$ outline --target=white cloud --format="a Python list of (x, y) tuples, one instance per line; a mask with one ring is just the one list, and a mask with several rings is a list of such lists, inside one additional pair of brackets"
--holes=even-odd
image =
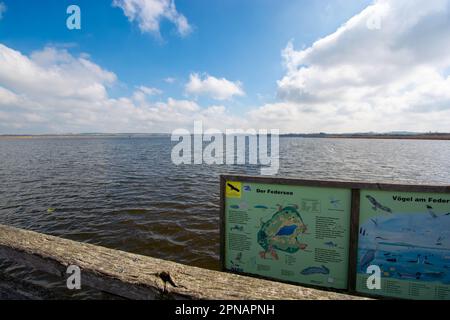
[[(48, 47), (27, 56), (0, 43), (0, 133), (115, 132), (169, 132), (176, 128), (189, 128), (196, 119), (205, 121), (205, 127), (230, 128), (277, 128), (284, 132), (314, 132), (395, 131), (399, 130), (422, 131), (450, 131), (450, 0), (397, 0), (393, 1), (379, 0), (351, 19), (336, 31), (302, 50), (296, 50), (291, 42), (282, 52), (286, 73), (278, 82), (278, 100), (255, 108), (239, 117), (231, 116), (224, 105), (203, 107), (194, 101), (160, 97), (158, 89), (140, 86), (130, 96), (113, 98), (108, 93), (118, 82), (116, 75), (94, 63), (88, 55), (73, 56), (69, 51)], [(221, 101), (245, 94), (241, 83), (207, 75), (191, 74), (184, 92), (195, 97), (205, 95)], [(380, 29), (367, 28), (368, 22), (379, 17)]]
[[(282, 102), (263, 106), (250, 114), (261, 123), (270, 124), (277, 123), (288, 131), (331, 131), (346, 132), (350, 131), (433, 130), (449, 131), (450, 117), (450, 80), (448, 71), (450, 66), (450, 0), (431, 0), (426, 2), (418, 0), (379, 0), (352, 18), (335, 32), (315, 42), (311, 47), (297, 51), (291, 41), (283, 51), (284, 64), (286, 68), (286, 74), (278, 83), (278, 96)], [(379, 22), (379, 28), (368, 28), (373, 21)]]
[(178, 32), (181, 36), (186, 36), (191, 32), (192, 28), (185, 16), (179, 13), (176, 8), (174, 0), (113, 0), (113, 6), (121, 8), (128, 19), (132, 22), (137, 22), (139, 27), (142, 32), (149, 32), (160, 36), (160, 26), (161, 20), (166, 19), (173, 23), (176, 27)]
[(168, 77), (164, 79), (165, 82), (171, 84), (175, 83), (176, 79), (177, 78), (172, 77)]
[[(0, 133), (30, 133), (105, 132), (170, 132), (177, 128), (190, 128), (195, 120), (203, 120), (206, 127), (217, 127), (221, 129), (238, 124), (240, 120), (227, 115), (225, 107), (201, 107), (196, 102), (187, 100), (168, 99), (154, 102), (148, 101), (147, 96), (161, 93), (158, 89), (142, 86), (137, 87), (135, 92), (129, 97), (111, 98), (108, 91), (118, 83), (116, 75), (92, 62), (86, 54), (76, 58), (67, 51), (49, 47), (33, 52), (29, 57), (0, 43)], [(136, 93), (141, 93), (144, 97), (140, 100)]]
[(236, 82), (232, 82), (224, 78), (219, 79), (212, 76), (206, 74), (202, 80), (200, 75), (196, 73), (190, 75), (189, 82), (185, 85), (185, 90), (187, 94), (194, 95), (198, 96), (203, 95), (211, 97), (217, 100), (226, 100), (230, 99), (234, 96), (241, 96), (245, 95), (245, 94), (242, 88), (242, 84), (238, 81)]
[(4, 12), (5, 13), (7, 8), (5, 4), (2, 2), (0, 2), (0, 21), (3, 17)]
[(151, 96), (154, 95), (159, 95), (163, 93), (162, 90), (155, 88), (143, 86), (142, 85), (138, 87), (138, 91), (139, 90), (147, 95)]
[(147, 97), (156, 96), (156, 95), (160, 95), (164, 92), (162, 90), (155, 88), (143, 86), (142, 85), (137, 87), (135, 92), (133, 94), (133, 100), (140, 104), (144, 103), (147, 101)]
[(116, 81), (116, 77), (114, 73), (104, 70), (84, 57), (76, 58), (72, 56), (65, 50), (58, 50), (54, 48), (46, 48), (41, 51), (32, 53), (30, 57), (26, 57), (19, 52), (0, 44), (0, 85), (4, 86), (15, 92), (26, 92), (27, 97), (31, 98), (47, 94), (62, 97), (79, 97), (85, 99), (93, 99), (104, 98), (106, 95), (106, 87)]

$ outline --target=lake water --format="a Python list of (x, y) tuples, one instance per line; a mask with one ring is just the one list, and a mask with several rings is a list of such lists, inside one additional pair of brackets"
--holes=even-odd
[[(173, 165), (170, 156), (173, 144), (168, 137), (84, 137), (62, 138), (0, 139), (0, 223), (103, 246), (213, 269), (219, 269), (219, 174), (236, 174), (259, 175), (259, 166), (241, 166)], [(450, 141), (333, 139), (280, 138), (280, 167), (279, 176), (309, 179), (344, 180), (403, 183), (450, 184)], [(52, 288), (47, 294), (58, 294), (61, 281), (4, 261), (0, 261), (0, 277), (14, 278), (34, 287)], [(84, 290), (71, 297), (105, 297), (99, 293), (89, 290)]]

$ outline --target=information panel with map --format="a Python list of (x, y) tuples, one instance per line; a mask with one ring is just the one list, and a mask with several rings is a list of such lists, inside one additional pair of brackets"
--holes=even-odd
[(346, 289), (348, 285), (349, 240), (351, 201), (351, 189), (271, 184), (256, 183), (241, 181), (225, 181), (224, 226), (224, 249), (223, 262), (226, 269), (234, 272), (257, 275), (284, 281), (338, 289)]
[[(360, 203), (360, 222), (358, 248), (357, 291), (369, 294), (410, 299), (421, 299), (446, 300), (450, 299), (450, 194), (443, 194), (404, 192), (361, 190)], [(367, 270), (368, 266), (378, 266), (381, 274), (381, 288), (369, 288), (367, 281), (368, 277)]]

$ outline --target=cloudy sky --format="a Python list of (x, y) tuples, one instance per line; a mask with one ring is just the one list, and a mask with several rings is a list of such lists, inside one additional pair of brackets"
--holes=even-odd
[[(170, 132), (178, 128), (192, 128), (194, 120), (203, 120), (205, 126), (212, 128), (252, 128), (279, 129), (284, 133), (293, 132), (450, 131), (450, 0), (284, 0), (124, 0), (74, 1), (52, 0), (33, 1), (23, 0), (0, 0), (0, 134), (111, 132)], [(66, 27), (67, 7), (75, 3), (81, 8), (81, 30), (70, 30)]]

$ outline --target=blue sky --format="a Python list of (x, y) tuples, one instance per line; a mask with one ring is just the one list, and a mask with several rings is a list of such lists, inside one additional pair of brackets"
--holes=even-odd
[[(293, 0), (175, 0), (176, 17), (184, 16), (190, 29), (183, 35), (175, 21), (161, 16), (157, 22), (157, 30), (143, 30), (137, 20), (151, 18), (140, 13), (145, 4), (169, 2), (172, 0), (118, 0), (115, 6), (112, 0), (78, 1), (45, 0), (41, 1), (15, 0), (0, 0), (5, 9), (0, 20), (0, 43), (7, 49), (20, 53), (20, 59), (31, 59), (44, 72), (57, 68), (65, 70), (61, 77), (69, 76), (81, 56), (102, 70), (113, 73), (116, 79), (110, 81), (102, 77), (96, 84), (106, 89), (105, 104), (122, 99), (130, 99), (139, 86), (157, 89), (159, 93), (146, 96), (146, 109), (159, 108), (163, 104), (170, 104), (167, 100), (193, 103), (192, 111), (202, 111), (215, 106), (223, 107), (222, 112), (243, 121), (233, 121), (238, 125), (253, 127), (252, 119), (264, 114), (273, 115), (282, 122), (298, 116), (299, 122), (291, 123), (286, 131), (313, 132), (321, 131), (348, 132), (368, 129), (377, 131), (400, 130), (412, 130), (414, 121), (386, 123), (384, 127), (371, 125), (375, 119), (365, 119), (369, 127), (356, 118), (359, 114), (396, 99), (402, 100), (398, 92), (393, 96), (385, 97), (371, 96), (364, 100), (356, 97), (317, 108), (317, 125), (301, 127), (297, 123), (311, 123), (310, 115), (316, 104), (310, 102), (325, 94), (340, 94), (344, 91), (358, 92), (359, 87), (341, 87), (350, 81), (345, 77), (336, 80), (336, 88), (330, 91), (328, 83), (322, 88), (317, 84), (324, 82), (315, 78), (314, 70), (320, 69), (322, 75), (332, 78), (341, 73), (355, 74), (365, 77), (364, 70), (373, 65), (375, 69), (369, 80), (383, 72), (380, 59), (371, 64), (372, 44), (365, 40), (360, 43), (368, 49), (364, 69), (351, 61), (354, 51), (356, 62), (360, 55), (358, 27), (348, 23), (352, 17), (361, 20), (370, 10), (392, 20), (404, 10), (417, 10), (419, 6), (431, 15), (448, 5), (448, 0), (432, 0), (429, 6), (413, 0), (416, 8), (404, 0), (386, 9), (387, 0), (374, 1), (354, 0), (319, 0), (315, 1)], [(0, 133), (15, 132), (57, 132), (90, 130), (109, 131), (108, 127), (98, 126), (93, 119), (90, 124), (67, 121), (67, 126), (48, 126), (56, 121), (55, 111), (44, 114), (34, 108), (31, 112), (34, 122), (30, 125), (17, 123), (16, 129), (0, 124)], [(381, 55), (395, 70), (399, 65), (398, 52), (420, 50), (407, 43), (407, 31), (427, 35), (431, 30), (416, 24), (410, 29), (389, 38), (389, 34), (395, 33), (396, 26), (379, 30), (380, 38), (370, 30), (364, 29), (377, 45), (393, 52)], [(59, 55), (68, 54), (76, 60), (61, 67), (61, 62), (43, 66), (33, 59), (33, 53), (39, 52), (51, 47)], [(25, 91), (24, 86), (12, 81), (6, 72), (0, 79), (0, 87), (10, 96), (33, 99), (38, 98)], [(81, 9), (81, 30), (67, 30), (66, 25), (66, 7), (76, 3)], [(142, 123), (132, 128), (122, 127), (125, 132), (137, 128), (144, 131), (164, 130), (169, 132), (175, 125), (155, 124), (157, 120), (152, 118), (148, 129)], [(193, 74), (202, 82), (210, 75), (211, 87), (204, 81), (190, 91), (187, 86)], [(223, 92), (219, 100), (211, 91), (214, 85), (220, 86), (230, 84), (229, 93)], [(3, 118), (18, 116), (19, 112), (5, 102), (3, 107)], [(429, 67), (440, 74), (449, 67), (444, 59)], [(127, 18), (126, 4), (136, 7), (135, 22)], [(446, 110), (448, 96), (438, 97), (436, 105), (444, 104), (438, 111)], [(340, 60), (347, 63), (331, 65), (326, 62), (345, 54)], [(427, 124), (416, 128), (420, 130), (442, 129)], [(336, 114), (327, 121), (322, 121), (324, 112)], [(322, 37), (327, 41), (323, 47), (313, 47)], [(417, 75), (421, 72), (434, 81), (434, 75), (418, 68)], [(97, 119), (102, 115), (89, 110), (89, 118)], [(366, 94), (380, 88), (367, 84)], [(346, 36), (354, 40), (350, 46), (345, 47)], [(416, 111), (427, 106), (421, 101), (415, 107)], [(305, 56), (302, 62), (294, 57), (303, 52)], [(405, 87), (412, 86), (411, 80), (398, 85)], [(393, 40), (398, 41), (403, 48), (394, 48)], [(260, 122), (273, 123), (272, 119), (263, 118)], [(345, 25), (344, 36), (337, 31)], [(445, 74), (440, 85), (447, 85)], [(443, 47), (438, 49), (446, 53), (447, 48)], [(323, 55), (321, 62), (314, 58)], [(418, 66), (421, 61), (410, 61)], [(219, 117), (211, 126), (221, 121)], [(345, 99), (352, 95), (345, 92)], [(222, 79), (227, 82), (213, 82)]]
[[(142, 33), (136, 24), (130, 24), (120, 8), (113, 7), (111, 0), (85, 1), (44, 0), (40, 1), (18, 0), (5, 0), (8, 10), (0, 26), (0, 37), (3, 43), (24, 53), (30, 53), (47, 45), (68, 46), (72, 53), (88, 53), (97, 64), (116, 73), (123, 85), (114, 89), (113, 95), (124, 94), (139, 85), (162, 88), (168, 96), (182, 98), (180, 87), (192, 72), (206, 73), (244, 82), (246, 98), (234, 102), (240, 109), (259, 104), (262, 97), (269, 101), (275, 97), (276, 80), (283, 76), (280, 52), (292, 38), (298, 46), (313, 44), (315, 40), (332, 32), (349, 18), (363, 9), (371, 1), (351, 0), (332, 1), (288, 0), (284, 1), (266, 0), (180, 0), (176, 2), (177, 10), (183, 13), (192, 24), (194, 30), (188, 35), (183, 37), (177, 34), (174, 26), (165, 20), (161, 25), (161, 38), (150, 33)], [(80, 7), (82, 16), (82, 30), (68, 30), (66, 26), (66, 8), (73, 3)], [(163, 81), (168, 77), (176, 78), (178, 85), (172, 86)]]

